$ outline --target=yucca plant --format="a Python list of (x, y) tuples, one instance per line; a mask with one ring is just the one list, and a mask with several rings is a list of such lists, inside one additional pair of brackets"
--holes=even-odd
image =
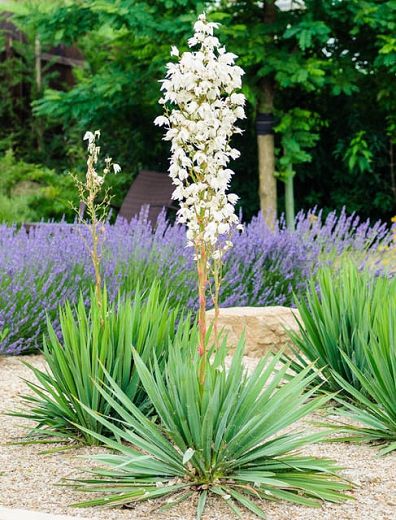
[(343, 431), (349, 434), (348, 440), (378, 443), (381, 447), (380, 453), (385, 454), (396, 450), (396, 298), (391, 302), (387, 302), (381, 313), (381, 327), (376, 327), (376, 334), (371, 337), (370, 342), (363, 348), (366, 359), (367, 370), (364, 372), (354, 365), (353, 360), (344, 355), (345, 361), (354, 375), (360, 382), (361, 391), (351, 385), (337, 373), (333, 374), (335, 379), (344, 390), (351, 397), (351, 401), (342, 401), (347, 415), (361, 424), (357, 426), (343, 426), (341, 430), (339, 425), (334, 426), (339, 431)]
[(101, 493), (101, 497), (77, 504), (76, 507), (122, 505), (157, 498), (163, 498), (162, 509), (166, 509), (197, 496), (197, 519), (201, 518), (209, 494), (220, 496), (233, 512), (243, 519), (241, 506), (264, 518), (263, 501), (281, 499), (308, 506), (319, 506), (322, 501), (342, 502), (348, 498), (343, 492), (351, 487), (335, 475), (338, 468), (332, 461), (303, 455), (297, 451), (308, 443), (320, 441), (322, 434), (303, 435), (301, 431), (287, 432), (283, 431), (328, 401), (329, 396), (312, 397), (314, 390), (304, 391), (315, 375), (309, 374), (309, 367), (303, 370), (291, 381), (280, 385), (289, 366), (285, 365), (275, 374), (273, 370), (280, 360), (280, 355), (273, 357), (269, 354), (261, 359), (251, 376), (243, 368), (243, 346), (241, 342), (228, 370), (225, 365), (226, 347), (224, 343), (211, 357), (206, 367), (205, 382), (201, 385), (199, 371), (199, 354), (194, 343), (192, 349), (175, 342), (163, 370), (155, 359), (151, 371), (138, 354), (134, 354), (137, 371), (158, 417), (156, 422), (146, 417), (128, 397), (111, 377), (107, 375), (108, 386), (97, 385), (97, 389), (111, 407), (115, 409), (121, 420), (117, 425), (96, 412), (87, 410), (93, 418), (114, 434), (111, 439), (94, 432), (87, 432), (114, 452), (92, 457), (101, 465), (94, 469), (92, 479), (74, 481), (72, 485), (83, 491)]
[(365, 347), (377, 334), (376, 330), (381, 326), (382, 311), (392, 300), (396, 300), (396, 280), (391, 280), (384, 276), (377, 276), (368, 270), (360, 270), (351, 262), (346, 262), (337, 272), (328, 267), (320, 269), (316, 277), (312, 279), (304, 297), (297, 301), (297, 307), (300, 313), (299, 332), (291, 334), (293, 356), (285, 356), (291, 363), (291, 368), (296, 372), (314, 363), (316, 368), (316, 378), (313, 379), (312, 384), (322, 384), (321, 390), (332, 392), (345, 391), (334, 374), (336, 374), (359, 391), (362, 387), (361, 379), (357, 375), (356, 370), (352, 369), (348, 359), (352, 362), (353, 366), (363, 373), (367, 371), (367, 358), (365, 354)]
[(144, 291), (137, 288), (133, 297), (119, 297), (117, 302), (109, 303), (106, 288), (99, 302), (93, 290), (87, 309), (82, 295), (76, 309), (68, 303), (59, 311), (61, 338), (57, 337), (52, 325), (48, 321), (48, 336), (44, 341), (43, 352), (47, 367), (44, 371), (27, 364), (39, 382), (25, 381), (33, 394), (22, 396), (28, 407), (12, 414), (33, 420), (36, 424), (30, 434), (29, 439), (41, 440), (53, 437), (57, 440), (71, 439), (88, 444), (97, 443), (97, 438), (86, 431), (96, 432), (106, 435), (107, 431), (103, 424), (87, 411), (86, 407), (107, 416), (111, 413), (111, 407), (101, 393), (98, 384), (104, 380), (104, 374), (108, 373), (133, 403), (139, 408), (147, 410), (147, 397), (137, 373), (132, 355), (132, 346), (139, 353), (142, 361), (147, 362), (155, 355), (160, 367), (167, 355), (169, 341), (178, 336), (188, 339), (191, 327), (191, 316), (183, 316), (178, 308), (171, 308), (167, 299), (160, 296), (160, 283), (155, 281), (149, 290)]

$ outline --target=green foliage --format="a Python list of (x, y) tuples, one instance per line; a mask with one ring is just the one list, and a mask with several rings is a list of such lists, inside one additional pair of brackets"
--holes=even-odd
[[(345, 361), (356, 379), (360, 382), (361, 390), (353, 386), (338, 373), (334, 372), (334, 378), (348, 395), (350, 401), (340, 401), (347, 410), (346, 415), (361, 425), (339, 427), (340, 425), (334, 426), (339, 431), (347, 432), (351, 441), (375, 442), (383, 447), (379, 453), (384, 454), (396, 450), (396, 300), (394, 293), (392, 299), (388, 300), (379, 311), (379, 325), (370, 337), (368, 342), (361, 342), (367, 370), (363, 371), (355, 364), (354, 359), (344, 354)], [(355, 334), (360, 334), (359, 328)]]
[[(250, 105), (243, 136), (237, 137), (243, 159), (235, 163), (234, 189), (240, 196), (246, 217), (256, 213), (258, 208), (257, 183), (257, 152), (255, 140), (255, 117), (260, 103), (263, 78), (274, 85), (274, 103), (276, 111), (282, 119), (297, 110), (296, 128), (302, 121), (297, 112), (304, 111), (309, 128), (293, 133), (293, 144), (305, 155), (306, 161), (294, 162), (296, 151), (293, 146), (284, 147), (282, 141), (290, 141), (290, 125), (276, 134), (276, 147), (284, 151), (277, 156), (276, 171), (288, 171), (284, 163), (292, 164), (296, 175), (296, 198), (300, 207), (322, 206), (325, 210), (345, 207), (364, 216), (390, 218), (396, 201), (392, 188), (388, 142), (396, 139), (395, 128), (396, 99), (394, 86), (395, 58), (395, 39), (394, 0), (376, 0), (332, 2), (304, 1), (305, 8), (282, 11), (276, 7), (273, 21), (264, 24), (264, 1), (177, 0), (156, 2), (129, 0), (83, 0), (79, 2), (37, 2), (19, 11), (15, 21), (29, 36), (26, 63), (32, 80), (32, 52), (34, 36), (39, 35), (45, 52), (59, 44), (75, 44), (84, 54), (85, 66), (74, 70), (76, 84), (60, 92), (44, 73), (44, 92), (31, 94), (36, 118), (29, 117), (29, 125), (13, 124), (13, 128), (29, 127), (20, 134), (7, 131), (19, 156), (33, 155), (36, 159), (65, 167), (64, 149), (70, 147), (74, 153), (67, 158), (69, 168), (82, 158), (75, 151), (77, 138), (88, 128), (100, 128), (107, 139), (102, 142), (112, 157), (117, 157), (124, 170), (135, 174), (141, 167), (159, 170), (166, 170), (168, 151), (161, 139), (161, 132), (153, 128), (152, 122), (158, 113), (159, 81), (163, 76), (171, 45), (177, 45), (183, 50), (193, 22), (199, 12), (206, 10), (210, 19), (222, 22), (221, 36), (228, 48), (239, 56), (239, 63), (245, 69), (244, 90)], [(368, 148), (361, 155), (362, 143), (356, 155), (354, 138), (363, 130)], [(353, 173), (346, 176), (344, 157), (358, 157)], [(6, 80), (0, 84), (4, 91), (0, 104), (12, 105)], [(43, 129), (42, 151), (38, 151), (37, 128), (41, 125)], [(126, 193), (124, 184), (117, 188), (118, 200)], [(308, 133), (312, 134), (314, 146), (304, 144)]]
[(0, 158), (0, 221), (10, 223), (32, 222), (50, 218), (60, 219), (64, 216), (74, 219), (74, 214), (69, 201), (77, 202), (74, 187), (68, 175), (60, 175), (45, 167), (16, 159), (12, 151), (8, 150), (4, 156)]
[(121, 296), (115, 304), (108, 303), (106, 289), (103, 293), (103, 300), (100, 306), (92, 291), (88, 311), (82, 295), (76, 309), (67, 304), (59, 312), (62, 336), (58, 338), (52, 326), (48, 322), (48, 338), (44, 340), (43, 354), (49, 368), (44, 371), (28, 365), (39, 383), (26, 382), (33, 394), (22, 396), (29, 408), (12, 414), (35, 421), (36, 425), (27, 438), (27, 442), (50, 439), (67, 441), (71, 439), (86, 444), (94, 444), (97, 440), (96, 434), (108, 435), (108, 429), (88, 411), (87, 407), (101, 415), (108, 416), (112, 408), (103, 396), (100, 387), (104, 379), (104, 374), (108, 373), (137, 407), (148, 412), (148, 403), (132, 358), (132, 346), (140, 355), (142, 360), (149, 362), (155, 352), (159, 367), (167, 356), (168, 342), (179, 336), (185, 340), (189, 338), (191, 318), (182, 316), (178, 308), (171, 309), (166, 298), (160, 298), (160, 285), (155, 281), (146, 293), (137, 287), (133, 299)]
[(134, 352), (134, 357), (138, 373), (158, 417), (158, 422), (153, 422), (144, 415), (122, 391), (113, 379), (108, 377), (108, 386), (100, 389), (101, 394), (120, 416), (123, 422), (119, 426), (111, 423), (104, 417), (92, 411), (91, 416), (113, 432), (114, 440), (92, 433), (100, 441), (116, 453), (93, 456), (95, 461), (104, 464), (104, 468), (95, 467), (89, 480), (78, 480), (76, 486), (79, 490), (97, 492), (103, 496), (75, 505), (82, 507), (97, 505), (121, 505), (157, 498), (172, 498), (162, 503), (162, 509), (166, 510), (189, 498), (194, 494), (198, 495), (197, 518), (202, 518), (209, 493), (220, 496), (237, 517), (244, 518), (240, 506), (265, 519), (262, 506), (253, 500), (284, 500), (308, 506), (320, 506), (321, 501), (343, 502), (348, 498), (342, 492), (350, 487), (335, 475), (336, 467), (331, 460), (299, 455), (296, 450), (309, 443), (320, 441), (321, 434), (304, 435), (300, 432), (280, 433), (286, 428), (324, 404), (329, 397), (324, 396), (312, 398), (312, 393), (303, 391), (314, 377), (307, 368), (286, 384), (280, 384), (288, 368), (287, 364), (274, 375), (273, 370), (279, 360), (279, 355), (274, 357), (269, 354), (262, 359), (251, 376), (246, 373), (243, 364), (243, 341), (239, 346), (228, 371), (225, 365), (227, 350), (225, 343), (216, 351), (207, 367), (204, 385), (199, 384), (198, 368), (200, 360), (194, 341), (189, 344), (177, 342), (172, 345), (164, 371), (155, 360), (151, 368)]
[(357, 170), (361, 173), (370, 172), (372, 171), (372, 164), (373, 154), (368, 145), (366, 138), (366, 131), (359, 131), (352, 138), (346, 151), (342, 145), (336, 150), (336, 154), (344, 154), (344, 160), (350, 172), (352, 173)]
[(321, 44), (326, 44), (330, 36), (331, 30), (323, 21), (315, 21), (312, 16), (311, 16), (304, 20), (287, 28), (283, 36), (286, 39), (294, 37), (297, 39), (300, 48), (304, 51), (307, 49), (312, 47), (315, 39)]
[(310, 162), (312, 157), (308, 150), (313, 147), (319, 139), (319, 134), (314, 131), (320, 126), (318, 114), (298, 108), (293, 108), (288, 113), (284, 114), (279, 123), (274, 129), (276, 133), (281, 135), (281, 145), (282, 153), (280, 157), (279, 150), (276, 151), (278, 156), (276, 176), (285, 183), (285, 205), (286, 221), (290, 230), (295, 228), (294, 185), (294, 177), (296, 173), (296, 166), (303, 163)]
[(9, 329), (8, 328), (4, 328), (0, 330), (0, 341), (3, 341), (7, 336), (9, 332)]
[(377, 62), (376, 60), (377, 65), (382, 66), (389, 68), (392, 72), (396, 72), (396, 39), (394, 36), (384, 35), (380, 35), (379, 39), (383, 45), (378, 52)]
[(264, 77), (273, 73), (276, 81), (283, 88), (300, 88), (306, 92), (312, 92), (324, 86), (326, 80), (324, 68), (325, 61), (314, 57), (310, 57), (305, 61), (303, 57), (297, 54), (288, 54), (286, 48), (282, 53), (278, 53), (274, 55), (269, 54), (268, 59), (258, 72), (259, 76)]
[(16, 200), (11, 199), (4, 195), (0, 193), (0, 222), (4, 223), (9, 223), (28, 222), (34, 220), (32, 217), (32, 213), (29, 208), (26, 200), (22, 198), (19, 198)]
[[(366, 345), (374, 341), (379, 331), (385, 326), (383, 309), (391, 306), (389, 302), (396, 301), (396, 279), (391, 280), (383, 276), (376, 276), (368, 270), (360, 271), (352, 262), (344, 262), (337, 273), (330, 267), (322, 268), (310, 283), (304, 298), (296, 303), (300, 314), (299, 333), (290, 334), (294, 344), (296, 360), (291, 361), (292, 369), (297, 372), (308, 367), (311, 363), (315, 364), (315, 384), (322, 384), (322, 391), (335, 392), (341, 391), (346, 396), (346, 391), (339, 383), (340, 377), (353, 387), (360, 391), (362, 387), (361, 379), (357, 376), (357, 370), (365, 374), (368, 368), (366, 349)], [(352, 370), (351, 364), (357, 368)], [(338, 374), (339, 378), (334, 377)]]
[(294, 108), (282, 116), (281, 120), (275, 128), (275, 132), (281, 135), (280, 141), (282, 153), (278, 161), (278, 176), (281, 180), (285, 180), (290, 176), (294, 176), (295, 172), (295, 165), (311, 161), (312, 158), (307, 149), (314, 147), (319, 138), (319, 134), (314, 130), (320, 126), (318, 114), (313, 113), (308, 110), (298, 108)]
[(0, 32), (0, 56), (8, 56), (8, 59), (1, 59), (0, 64), (0, 119), (2, 123), (0, 127), (0, 153), (4, 152), (11, 147), (17, 147), (24, 146), (29, 149), (34, 148), (36, 135), (32, 131), (32, 116), (30, 112), (29, 102), (33, 87), (33, 80), (32, 75), (33, 65), (33, 54), (32, 49), (24, 45), (20, 42), (13, 42), (12, 55), (6, 48), (4, 35)]

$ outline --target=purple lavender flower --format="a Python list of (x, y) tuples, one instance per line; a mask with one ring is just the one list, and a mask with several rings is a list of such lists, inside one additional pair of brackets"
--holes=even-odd
[[(293, 293), (301, 294), (308, 280), (321, 264), (332, 262), (345, 252), (360, 254), (363, 260), (372, 251), (379, 263), (384, 248), (393, 242), (391, 233), (384, 223), (360, 222), (356, 215), (330, 213), (324, 220), (321, 213), (314, 209), (306, 213), (299, 213), (296, 219), (296, 230), (292, 232), (286, 228), (284, 221), (280, 219), (274, 232), (268, 229), (260, 215), (251, 220), (244, 232), (233, 237), (234, 247), (226, 254), (221, 299), (221, 306), (293, 305)], [(80, 292), (87, 295), (94, 278), (92, 265), (84, 240), (90, 242), (89, 232), (82, 226), (59, 223), (41, 223), (28, 232), (23, 228), (0, 226), (0, 331), (9, 330), (0, 344), (0, 354), (18, 354), (39, 349), (49, 316), (58, 334), (57, 308), (67, 300), (75, 303)], [(197, 307), (195, 266), (190, 249), (185, 247), (185, 230), (182, 226), (169, 224), (162, 213), (154, 226), (147, 219), (146, 209), (129, 223), (120, 219), (115, 225), (107, 225), (105, 229), (106, 237), (102, 252), (103, 273), (110, 296), (114, 298), (118, 291), (133, 293), (138, 282), (143, 288), (150, 285), (154, 278), (160, 278), (164, 290), (175, 304), (179, 303), (195, 311)]]

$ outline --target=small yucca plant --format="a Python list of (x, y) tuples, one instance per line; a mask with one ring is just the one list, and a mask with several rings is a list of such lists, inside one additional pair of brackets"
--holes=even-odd
[(104, 379), (104, 374), (108, 373), (137, 407), (148, 410), (147, 396), (140, 382), (132, 355), (133, 347), (146, 363), (155, 355), (160, 367), (166, 357), (169, 342), (178, 336), (188, 339), (191, 329), (191, 316), (182, 316), (178, 308), (171, 308), (166, 297), (162, 297), (159, 283), (155, 282), (148, 291), (142, 291), (137, 287), (133, 298), (119, 297), (117, 302), (109, 304), (106, 290), (102, 290), (100, 301), (92, 289), (90, 303), (87, 309), (82, 296), (76, 308), (67, 303), (59, 312), (61, 338), (57, 337), (52, 325), (48, 322), (48, 338), (44, 340), (43, 354), (48, 367), (44, 371), (29, 365), (38, 382), (25, 381), (33, 394), (22, 397), (28, 405), (27, 409), (12, 414), (29, 419), (37, 423), (29, 435), (30, 440), (48, 439), (54, 437), (58, 440), (73, 440), (89, 444), (97, 443), (97, 439), (86, 430), (107, 435), (106, 428), (92, 414), (87, 412), (86, 407), (106, 416), (111, 413), (111, 408), (98, 387)]
[(343, 492), (351, 487), (336, 476), (337, 467), (332, 461), (301, 455), (298, 450), (309, 443), (318, 441), (322, 435), (317, 433), (304, 436), (300, 431), (285, 433), (286, 428), (320, 407), (328, 400), (328, 396), (312, 397), (314, 390), (305, 393), (304, 389), (315, 376), (309, 373), (309, 368), (303, 369), (292, 381), (279, 385), (289, 367), (285, 366), (274, 374), (273, 370), (280, 357), (268, 355), (259, 362), (252, 375), (248, 376), (242, 362), (243, 348), (240, 344), (228, 370), (225, 365), (226, 347), (222, 345), (207, 364), (205, 382), (201, 384), (199, 374), (199, 354), (193, 341), (191, 349), (176, 342), (163, 370), (155, 359), (151, 371), (138, 354), (134, 354), (137, 372), (158, 416), (158, 421), (154, 422), (143, 414), (111, 377), (107, 376), (108, 386), (97, 385), (97, 389), (107, 402), (119, 415), (121, 422), (116, 425), (94, 411), (85, 410), (112, 433), (116, 441), (94, 432), (86, 432), (115, 452), (94, 456), (94, 460), (107, 466), (93, 469), (93, 478), (76, 481), (72, 484), (80, 490), (101, 493), (102, 497), (76, 504), (77, 507), (122, 505), (157, 498), (163, 498), (162, 508), (167, 509), (197, 495), (197, 519), (201, 518), (209, 493), (221, 497), (230, 509), (243, 519), (240, 505), (264, 519), (263, 500), (281, 499), (308, 506), (319, 506), (322, 501), (342, 502), (348, 498)]
[(342, 426), (336, 424), (335, 428), (349, 434), (348, 440), (360, 442), (374, 442), (381, 446), (380, 454), (385, 454), (396, 450), (396, 299), (383, 306), (381, 322), (382, 327), (377, 327), (376, 334), (364, 348), (364, 354), (366, 358), (366, 371), (364, 372), (357, 367), (352, 360), (344, 354), (345, 361), (361, 385), (361, 390), (356, 389), (337, 373), (334, 373), (334, 378), (349, 396), (349, 401), (341, 401), (347, 410), (345, 414), (361, 424), (360, 426)]
[(368, 270), (360, 271), (352, 262), (348, 262), (337, 272), (328, 267), (322, 268), (311, 282), (304, 297), (296, 303), (300, 314), (299, 333), (291, 333), (293, 356), (283, 358), (291, 363), (291, 368), (296, 372), (312, 364), (316, 367), (316, 378), (312, 380), (314, 384), (321, 384), (321, 391), (346, 393), (344, 387), (339, 384), (338, 376), (358, 390), (362, 389), (361, 378), (357, 376), (356, 368), (364, 374), (368, 368), (365, 346), (377, 335), (377, 329), (381, 327), (382, 311), (392, 300), (396, 300), (396, 280), (390, 280), (385, 276), (376, 276)]

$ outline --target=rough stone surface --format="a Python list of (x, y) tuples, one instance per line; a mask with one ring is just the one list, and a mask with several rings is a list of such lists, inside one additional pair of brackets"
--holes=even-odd
[[(290, 341), (288, 337), (287, 330), (298, 331), (298, 326), (295, 317), (299, 317), (298, 310), (280, 306), (272, 306), (270, 307), (242, 307), (224, 308), (220, 309), (219, 322), (219, 330), (223, 329), (227, 333), (228, 341), (231, 351), (235, 349), (241, 336), (245, 331), (246, 345), (245, 355), (252, 357), (260, 357), (269, 351), (276, 351), (288, 345)], [(214, 315), (214, 310), (210, 310), (207, 314), (210, 323)]]

